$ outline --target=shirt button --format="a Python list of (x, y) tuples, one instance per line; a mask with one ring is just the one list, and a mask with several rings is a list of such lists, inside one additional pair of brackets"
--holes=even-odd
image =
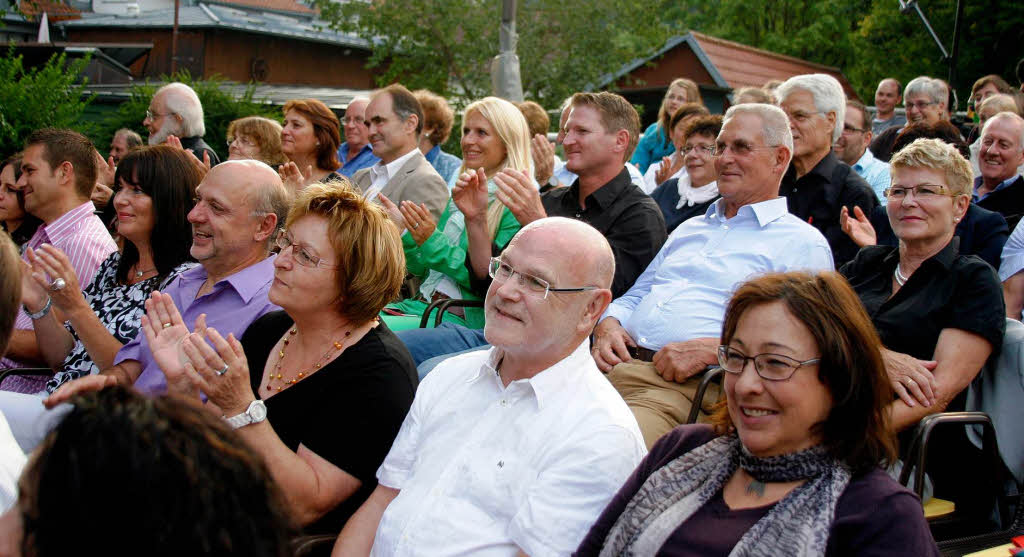
[(723, 229), (728, 230), (729, 228), (730, 227), (726, 224), (723, 224), (722, 227)]
[(574, 217), (578, 219), (581, 218), (581, 213), (576, 213)]
[(641, 337), (640, 341), (645, 343), (647, 342), (647, 338), (645, 337)]
[(503, 407), (507, 407), (508, 405), (508, 403), (506, 399), (501, 399), (500, 404)]

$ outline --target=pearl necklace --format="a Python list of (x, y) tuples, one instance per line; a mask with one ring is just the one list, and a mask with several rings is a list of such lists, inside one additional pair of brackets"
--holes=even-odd
[(909, 277), (904, 276), (901, 272), (899, 262), (895, 269), (894, 273), (894, 277), (898, 285), (901, 287), (906, 283)]

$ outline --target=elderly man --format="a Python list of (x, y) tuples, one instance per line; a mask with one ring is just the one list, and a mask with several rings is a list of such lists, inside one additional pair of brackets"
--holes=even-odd
[(205, 134), (203, 108), (199, 98), (193, 89), (184, 83), (175, 82), (163, 86), (153, 95), (143, 123), (149, 132), (148, 144), (153, 145), (162, 144), (172, 135), (178, 138), (183, 148), (189, 150), (201, 161), (208, 161), (213, 166), (220, 162), (219, 156), (201, 139)]
[(610, 287), (615, 266), (611, 247), (599, 232), (584, 223), (564, 218), (545, 218), (525, 226), (489, 268), (494, 279), (486, 295), (486, 336), (494, 347), (446, 360), (422, 384), (387, 458), (378, 471), (379, 486), (344, 528), (335, 546), (334, 555), (556, 555), (569, 555), (645, 452), (637, 424), (626, 405), (597, 370), (589, 353), (589, 333), (611, 298)]
[[(631, 289), (612, 303), (594, 331), (594, 359), (633, 410), (649, 447), (664, 434), (684, 421), (690, 411), (698, 380), (694, 375), (717, 362), (716, 351), (725, 308), (735, 286), (755, 275), (797, 269), (822, 270), (834, 267), (827, 240), (812, 226), (787, 211), (787, 199), (779, 197), (779, 187), (795, 147), (786, 116), (778, 107), (764, 104), (742, 104), (728, 109), (716, 145), (715, 165), (719, 174), (718, 187), (722, 197), (702, 216), (681, 223)], [(714, 393), (704, 402), (714, 404)]]
[[(16, 185), (23, 192), (26, 211), (42, 220), (42, 224), (24, 247), (35, 249), (45, 243), (58, 248), (66, 254), (81, 286), (89, 284), (99, 266), (117, 247), (101, 221), (95, 214), (90, 198), (96, 182), (97, 170), (94, 146), (87, 138), (74, 131), (61, 129), (44, 129), (32, 133), (26, 140), (21, 169), (22, 173)], [(27, 367), (42, 361), (33, 330), (32, 322), (50, 310), (48, 305), (40, 314), (19, 313), (6, 358), (0, 361), (0, 368)], [(3, 381), (3, 390), (25, 393), (33, 393), (42, 390), (46, 377), (32, 378), (16, 376)], [(53, 276), (51, 288), (57, 291), (65, 287), (65, 280)], [(17, 272), (16, 267), (2, 272)]]
[(1024, 119), (1017, 115), (1009, 112), (1002, 112), (988, 119), (982, 131), (979, 158), (981, 175), (975, 179), (973, 201), (983, 208), (998, 212), (1006, 218), (1008, 225), (1012, 231), (1024, 214), (1024, 178), (1018, 173), (1018, 169), (1024, 162)]
[(351, 179), (358, 170), (374, 166), (380, 159), (373, 152), (368, 140), (369, 132), (365, 122), (365, 110), (369, 102), (368, 98), (360, 97), (352, 100), (347, 107), (342, 123), (342, 129), (345, 140), (338, 149), (338, 159), (343, 165), (337, 172)]
[(127, 154), (130, 150), (143, 145), (142, 137), (137, 133), (127, 128), (122, 128), (116, 131), (109, 147), (109, 157), (112, 158), (115, 165), (119, 163), (122, 157)]
[(846, 104), (845, 120), (842, 133), (833, 146), (833, 153), (844, 163), (848, 165), (858, 174), (866, 180), (879, 200), (884, 199), (884, 191), (890, 186), (890, 171), (888, 163), (877, 160), (868, 148), (872, 138), (872, 129), (867, 127), (869, 116), (866, 106), (858, 101), (848, 100)]
[(867, 182), (832, 152), (832, 144), (840, 138), (845, 117), (846, 99), (841, 86), (833, 76), (823, 74), (793, 76), (775, 91), (780, 101), (779, 105), (789, 118), (794, 144), (791, 164), (783, 178), (779, 194), (786, 196), (790, 212), (817, 228), (828, 241), (837, 267), (852, 259), (859, 248), (841, 229), (840, 214), (844, 206), (852, 210), (856, 206), (868, 215), (879, 203)]
[(353, 184), (359, 188), (367, 199), (380, 201), (377, 196), (382, 195), (397, 205), (406, 200), (424, 205), (436, 221), (440, 221), (440, 216), (449, 198), (449, 191), (444, 180), (431, 165), (419, 150), (419, 137), (423, 129), (424, 118), (421, 106), (412, 93), (402, 85), (393, 84), (375, 93), (366, 108), (364, 117), (373, 151), (380, 160), (372, 166), (356, 172), (353, 177)]
[[(949, 114), (947, 108), (949, 91), (943, 81), (926, 76), (920, 76), (915, 78), (908, 83), (904, 92), (904, 103), (908, 124), (923, 123), (931, 125), (943, 120), (949, 120)], [(877, 159), (887, 162), (891, 159), (893, 145), (897, 136), (904, 126), (895, 126), (887, 129), (876, 136), (870, 145), (870, 149)]]
[(885, 78), (878, 85), (875, 95), (876, 114), (871, 123), (871, 133), (876, 136), (891, 127), (901, 127), (906, 124), (906, 117), (895, 112), (896, 105), (900, 103), (902, 99), (900, 82), (893, 78)]

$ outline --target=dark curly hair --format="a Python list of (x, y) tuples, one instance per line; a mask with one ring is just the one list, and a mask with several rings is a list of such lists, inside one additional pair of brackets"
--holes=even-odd
[(969, 146), (964, 142), (958, 129), (948, 121), (943, 120), (932, 124), (922, 123), (908, 124), (895, 138), (891, 152), (895, 154), (915, 141), (922, 138), (933, 139), (938, 139), (955, 147), (966, 159), (970, 160), (970, 153)]
[(22, 475), (19, 505), (23, 520), (22, 552), (26, 556), (53, 556), (79, 554), (177, 556), (187, 555), (284, 557), (289, 554), (288, 538), (291, 533), (276, 486), (272, 482), (263, 462), (244, 441), (208, 410), (174, 398), (150, 399), (126, 387), (115, 387), (73, 399), (74, 408), (44, 441)]

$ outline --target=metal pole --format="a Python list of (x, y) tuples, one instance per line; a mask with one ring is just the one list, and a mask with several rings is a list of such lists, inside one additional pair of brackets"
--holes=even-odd
[(174, 17), (172, 33), (171, 60), (171, 74), (173, 75), (177, 70), (177, 49), (179, 20), (179, 10), (180, 0), (174, 0)]
[(957, 70), (956, 66), (959, 52), (960, 37), (962, 20), (964, 6), (962, 0), (957, 0), (957, 8), (954, 26), (954, 34), (952, 46), (952, 53), (949, 60), (949, 66), (948, 81), (951, 88), (956, 89)]
[(492, 89), (496, 96), (513, 101), (523, 101), (523, 95), (518, 56), (516, 55), (517, 37), (515, 28), (516, 8), (516, 0), (502, 0), (502, 16), (499, 34), (499, 54), (492, 60)]

